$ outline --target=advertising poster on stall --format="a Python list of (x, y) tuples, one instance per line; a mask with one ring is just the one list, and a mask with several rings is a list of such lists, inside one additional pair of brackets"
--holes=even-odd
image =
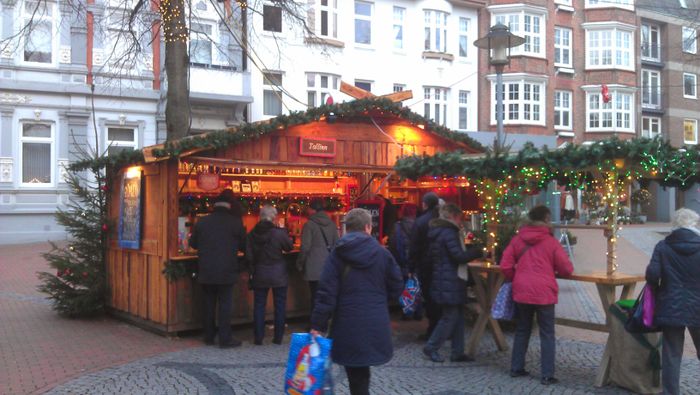
[(135, 249), (140, 249), (141, 224), (142, 212), (142, 180), (141, 171), (133, 171), (131, 169), (124, 174), (122, 181), (120, 199), (120, 212), (118, 228), (118, 243), (120, 248)]
[(355, 204), (359, 208), (363, 208), (369, 211), (372, 217), (372, 236), (381, 241), (384, 235), (382, 231), (383, 223), (383, 214), (385, 202), (382, 200), (360, 200)]

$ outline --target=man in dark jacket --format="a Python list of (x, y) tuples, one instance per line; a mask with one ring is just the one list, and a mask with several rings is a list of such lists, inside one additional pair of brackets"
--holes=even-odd
[(427, 192), (422, 199), (422, 203), (423, 213), (416, 219), (415, 224), (411, 232), (410, 241), (409, 257), (411, 266), (409, 270), (412, 273), (417, 273), (422, 286), (422, 293), (426, 315), (428, 319), (429, 323), (427, 331), (424, 336), (426, 341), (430, 336), (440, 318), (440, 309), (438, 305), (434, 303), (431, 294), (431, 286), (433, 269), (433, 265), (428, 255), (428, 238), (429, 222), (438, 217), (438, 208), (439, 198), (434, 192)]
[(429, 244), (429, 256), (434, 265), (431, 289), (432, 300), (441, 307), (442, 315), (423, 351), (434, 362), (445, 362), (438, 352), (446, 339), (451, 338), (451, 361), (456, 362), (472, 361), (472, 358), (464, 354), (464, 305), (466, 301), (466, 283), (458, 277), (458, 265), (483, 256), (481, 250), (477, 248), (467, 249), (463, 248), (463, 241), (460, 237), (460, 227), (462, 215), (461, 209), (453, 204), (446, 204), (439, 209), (440, 217), (431, 221), (428, 234)]
[(278, 211), (272, 206), (266, 205), (260, 209), (260, 220), (249, 234), (247, 238), (246, 254), (254, 292), (254, 344), (261, 345), (264, 337), (265, 311), (268, 292), (272, 288), (274, 304), (274, 331), (273, 344), (281, 344), (285, 329), (286, 309), (286, 301), (288, 281), (287, 263), (283, 253), (292, 250), (292, 243), (286, 230), (278, 227), (274, 223)]
[(675, 214), (673, 219), (674, 231), (656, 245), (649, 265), (646, 271), (646, 282), (657, 286), (654, 323), (663, 330), (662, 364), (662, 382), (664, 394), (679, 395), (680, 367), (684, 346), (685, 331), (687, 327), (696, 348), (696, 352), (700, 360), (700, 231), (698, 227), (699, 215), (692, 210), (681, 208)]
[(310, 294), (310, 309), (313, 309), (318, 282), (320, 278), (324, 262), (328, 256), (330, 251), (338, 240), (338, 231), (336, 225), (325, 212), (323, 200), (319, 199), (314, 199), (310, 202), (309, 211), (309, 218), (302, 229), (301, 246), (299, 255), (297, 261), (297, 268), (304, 272), (304, 279), (309, 282)]
[(219, 307), (218, 314), (219, 320), (218, 331), (220, 348), (229, 348), (239, 346), (241, 342), (231, 337), (231, 330), (230, 321), (232, 309), (233, 286), (239, 274), (237, 253), (245, 249), (245, 230), (240, 217), (233, 216), (230, 212), (231, 205), (224, 196), (218, 196), (214, 204), (214, 212), (198, 220), (190, 239), (190, 245), (198, 250), (199, 264), (198, 280), (202, 287), (204, 299), (204, 343), (213, 345), (216, 332), (216, 326), (215, 317), (217, 301)]
[(357, 208), (349, 211), (345, 218), (347, 233), (338, 243), (325, 264), (320, 280), (316, 303), (311, 320), (312, 334), (317, 335), (326, 331), (331, 316), (333, 320), (329, 336), (333, 339), (332, 358), (335, 363), (345, 366), (352, 395), (369, 395), (370, 367), (387, 363), (393, 356), (388, 300), (396, 300), (402, 291), (403, 283), (400, 270), (390, 253), (371, 236), (371, 215), (366, 209)]

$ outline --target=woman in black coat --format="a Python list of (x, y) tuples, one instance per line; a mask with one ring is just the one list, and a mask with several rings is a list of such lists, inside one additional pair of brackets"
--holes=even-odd
[(274, 303), (274, 334), (273, 343), (281, 344), (285, 329), (286, 309), (286, 299), (288, 280), (287, 262), (283, 253), (292, 249), (292, 243), (286, 230), (275, 226), (274, 221), (278, 212), (274, 207), (266, 205), (261, 208), (260, 215), (260, 220), (248, 235), (246, 253), (249, 265), (249, 271), (252, 277), (252, 285), (254, 292), (254, 341), (255, 345), (261, 345), (264, 335), (265, 313), (268, 291), (272, 288)]
[(696, 348), (697, 355), (700, 359), (700, 231), (698, 227), (699, 216), (695, 211), (683, 208), (675, 212), (673, 220), (674, 229), (672, 233), (656, 245), (649, 265), (646, 271), (646, 279), (649, 284), (657, 285), (654, 321), (663, 331), (662, 364), (662, 381), (664, 394), (679, 395), (680, 368), (686, 328), (688, 328)]
[(442, 314), (426, 345), (423, 350), (424, 354), (434, 362), (444, 362), (438, 351), (447, 339), (451, 337), (451, 354), (450, 361), (455, 362), (471, 362), (473, 358), (464, 354), (464, 305), (466, 301), (466, 282), (458, 277), (458, 265), (481, 257), (482, 253), (478, 248), (466, 249), (460, 235), (459, 225), (462, 217), (462, 210), (454, 204), (447, 204), (439, 208), (440, 218), (434, 219), (430, 222), (430, 228), (428, 232), (428, 253), (433, 265), (432, 283), (430, 290), (430, 296), (434, 302), (440, 306)]
[(350, 211), (345, 218), (345, 225), (348, 233), (340, 239), (326, 261), (321, 275), (316, 301), (311, 320), (312, 335), (326, 332), (329, 319), (334, 319), (328, 336), (333, 339), (332, 356), (333, 361), (345, 367), (352, 395), (362, 395), (369, 394), (370, 367), (387, 363), (393, 356), (388, 300), (397, 300), (402, 291), (403, 283), (400, 269), (387, 249), (381, 246), (371, 235), (371, 215), (367, 210), (358, 208)]

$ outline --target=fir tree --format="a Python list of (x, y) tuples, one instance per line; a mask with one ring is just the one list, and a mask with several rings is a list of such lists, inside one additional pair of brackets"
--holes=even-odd
[[(105, 249), (109, 227), (106, 206), (106, 175), (104, 167), (93, 166), (87, 172), (68, 168), (66, 181), (71, 190), (71, 196), (66, 208), (60, 208), (56, 214), (57, 222), (64, 226), (69, 236), (68, 245), (64, 247), (51, 242), (52, 250), (42, 255), (57, 273), (40, 272), (38, 276), (42, 283), (38, 288), (41, 292), (48, 294), (53, 303), (54, 310), (69, 317), (81, 317), (99, 314), (104, 311), (107, 291), (105, 268)], [(97, 155), (88, 155), (83, 151), (83, 156), (91, 156), (98, 160)]]

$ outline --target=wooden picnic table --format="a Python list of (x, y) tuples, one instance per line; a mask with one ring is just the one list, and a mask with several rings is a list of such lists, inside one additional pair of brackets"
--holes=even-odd
[[(500, 266), (488, 261), (475, 261), (469, 263), (468, 266), (475, 283), (475, 291), (479, 309), (477, 320), (467, 342), (467, 355), (474, 356), (485, 330), (488, 325), (499, 350), (503, 351), (509, 349), (498, 321), (491, 317), (491, 308), (498, 292), (505, 279), (501, 271)], [(601, 303), (606, 316), (605, 324), (570, 319), (556, 318), (556, 324), (606, 332), (610, 332), (611, 319), (608, 307), (617, 301), (616, 296), (617, 287), (622, 287), (620, 299), (632, 299), (637, 282), (645, 281), (644, 275), (633, 275), (621, 273), (608, 274), (604, 272), (592, 272), (590, 273), (575, 273), (564, 279), (574, 281), (588, 282), (596, 284)], [(602, 386), (607, 379), (611, 357), (608, 342), (606, 342), (603, 358), (599, 367), (595, 383), (596, 386)]]

